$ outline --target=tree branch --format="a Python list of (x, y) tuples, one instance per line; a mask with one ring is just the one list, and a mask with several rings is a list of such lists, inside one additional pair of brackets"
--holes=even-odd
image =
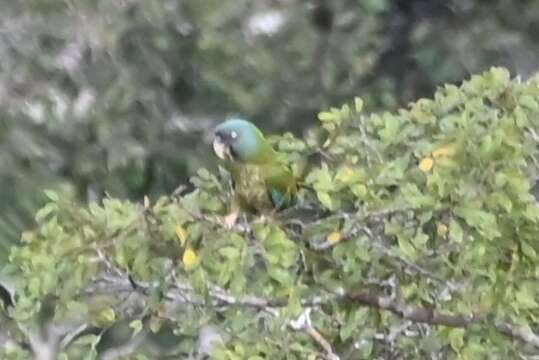
[(442, 325), (454, 327), (467, 327), (473, 323), (477, 323), (478, 319), (473, 314), (467, 315), (460, 314), (456, 315), (450, 315), (438, 313), (431, 309), (411, 306), (404, 303), (396, 297), (381, 296), (364, 291), (358, 291), (347, 295), (347, 298), (358, 303), (383, 310), (387, 310), (404, 319), (419, 323), (425, 323), (433, 325)]
[[(479, 316), (475, 314), (444, 314), (427, 308), (408, 305), (402, 302), (397, 298), (385, 296), (380, 296), (364, 291), (359, 291), (346, 295), (349, 300), (365, 305), (383, 310), (389, 311), (402, 318), (417, 323), (424, 323), (432, 325), (440, 325), (452, 327), (466, 328), (471, 325), (485, 323), (486, 316)], [(499, 332), (505, 335), (532, 345), (539, 349), (539, 336), (528, 328), (501, 321), (496, 321), (493, 325)]]
[[(498, 331), (505, 335), (532, 345), (539, 349), (539, 336), (528, 328), (501, 321), (487, 323), (488, 314), (445, 314), (434, 309), (418, 306), (408, 305), (397, 296), (389, 296), (377, 294), (367, 291), (357, 291), (341, 294), (328, 294), (299, 300), (304, 308), (315, 308), (333, 301), (348, 301), (390, 312), (403, 319), (416, 323), (423, 323), (433, 325), (441, 325), (450, 327), (467, 328), (471, 325), (478, 324), (491, 325)], [(185, 303), (199, 305), (252, 307), (278, 315), (277, 309), (288, 306), (288, 298), (272, 299), (254, 295), (235, 296), (215, 285), (209, 285), (208, 294), (211, 303), (207, 304), (205, 298), (197, 294), (190, 284), (180, 281), (174, 272), (170, 277), (171, 283), (169, 289), (163, 294), (169, 306)], [(112, 263), (107, 262), (108, 275), (96, 280), (93, 284), (86, 289), (86, 293), (140, 292), (142, 296), (147, 296), (154, 285), (142, 282), (133, 287), (126, 273), (116, 268), (111, 270)]]

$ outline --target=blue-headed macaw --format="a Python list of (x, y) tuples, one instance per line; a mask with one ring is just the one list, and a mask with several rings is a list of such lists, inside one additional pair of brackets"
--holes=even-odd
[(224, 162), (224, 166), (230, 173), (234, 184), (235, 198), (232, 210), (236, 212), (241, 209), (254, 213), (263, 213), (277, 209), (281, 209), (289, 206), (294, 202), (297, 191), (297, 183), (294, 175), (283, 159), (282, 154), (275, 151), (259, 129), (252, 123), (242, 119), (230, 119), (220, 124), (215, 128), (213, 146), (216, 155)]

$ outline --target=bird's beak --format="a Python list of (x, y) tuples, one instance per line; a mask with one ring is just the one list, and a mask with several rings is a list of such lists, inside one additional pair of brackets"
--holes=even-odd
[(230, 150), (229, 145), (224, 142), (223, 141), (221, 137), (217, 136), (214, 139), (213, 144), (213, 148), (215, 153), (220, 159), (225, 160), (229, 159), (230, 157)]

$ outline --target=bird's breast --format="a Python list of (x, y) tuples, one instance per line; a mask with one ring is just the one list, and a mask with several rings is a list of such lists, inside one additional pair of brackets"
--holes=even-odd
[(238, 169), (233, 177), (234, 178), (236, 195), (245, 207), (258, 212), (264, 211), (272, 208), (271, 200), (268, 195), (268, 191), (266, 187), (266, 181), (262, 167), (255, 165), (245, 165)]

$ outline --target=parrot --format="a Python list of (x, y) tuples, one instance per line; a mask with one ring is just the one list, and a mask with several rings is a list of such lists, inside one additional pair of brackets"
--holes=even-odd
[(282, 154), (275, 150), (267, 140), (262, 132), (252, 123), (244, 119), (232, 118), (221, 123), (214, 129), (213, 149), (218, 158), (223, 162), (223, 166), (231, 175), (235, 194), (232, 206), (232, 212), (224, 221), (230, 226), (236, 219), (239, 211), (243, 210), (249, 213), (262, 214), (283, 209), (293, 205), (297, 194), (297, 182), (292, 170), (287, 166)]

